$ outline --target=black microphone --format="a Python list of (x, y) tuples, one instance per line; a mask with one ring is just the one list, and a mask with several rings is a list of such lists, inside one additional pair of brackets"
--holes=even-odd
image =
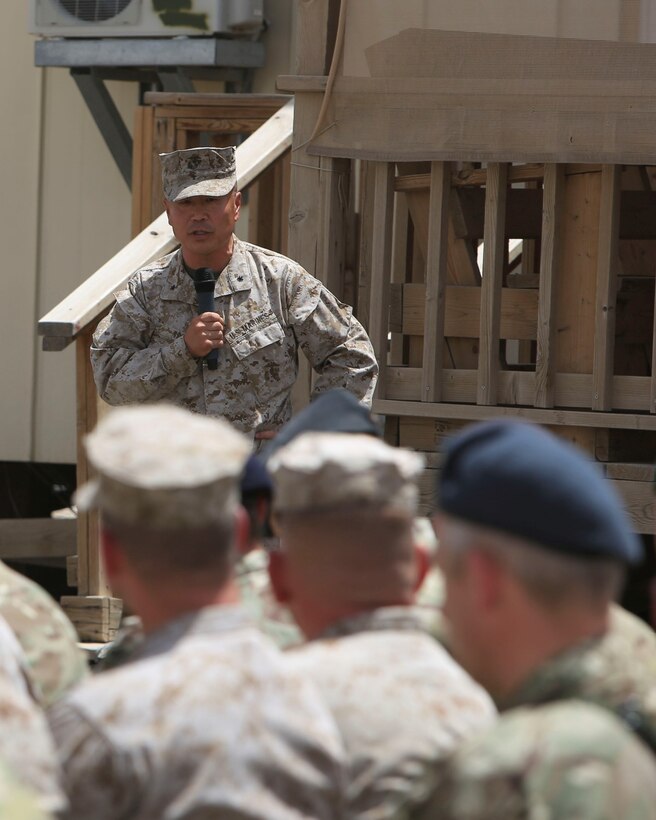
[[(214, 299), (215, 281), (214, 275), (211, 269), (207, 268), (201, 268), (193, 271), (192, 277), (197, 295), (199, 315), (206, 312), (216, 312)], [(218, 348), (214, 348), (204, 357), (209, 370), (216, 370), (218, 367)]]

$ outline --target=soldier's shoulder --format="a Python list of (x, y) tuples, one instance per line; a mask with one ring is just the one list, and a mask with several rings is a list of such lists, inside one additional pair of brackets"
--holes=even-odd
[(69, 688), (81, 680), (87, 673), (86, 661), (77, 644), (77, 635), (72, 624), (56, 601), (37, 583), (0, 563), (0, 614), (6, 621), (17, 639), (25, 658), (25, 670), (36, 698), (46, 707), (57, 699)]
[(534, 708), (518, 708), (505, 713), (492, 729), (462, 747), (451, 760), (438, 790), (440, 799), (448, 809), (444, 816), (450, 818), (507, 818), (538, 815), (541, 810), (547, 816), (610, 818), (620, 816), (652, 819), (656, 814), (656, 763), (650, 753), (613, 714), (597, 706), (579, 701), (561, 701)]

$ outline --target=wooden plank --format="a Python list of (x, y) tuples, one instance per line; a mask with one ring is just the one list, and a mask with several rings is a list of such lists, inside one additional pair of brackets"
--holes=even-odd
[[(51, 335), (73, 339), (82, 329), (97, 319), (98, 315), (113, 303), (115, 292), (121, 289), (134, 272), (148, 263), (173, 250), (177, 245), (165, 214), (159, 217), (55, 307), (38, 321), (38, 334), (46, 336)], [(258, 130), (237, 147), (236, 151), (239, 186), (243, 189), (247, 188), (269, 165), (280, 157), (291, 145), (293, 122), (293, 101), (290, 101)]]
[(391, 334), (389, 364), (394, 365), (402, 365), (404, 361), (404, 339), (402, 334), (403, 310), (403, 284), (406, 280), (408, 251), (409, 227), (409, 213), (407, 197), (397, 195), (394, 200), (394, 204), (390, 301), (390, 330)]
[[(451, 179), (451, 186), (455, 188), (470, 186), (485, 186), (487, 179), (487, 168), (468, 168), (452, 174)], [(544, 176), (544, 164), (534, 164), (510, 165), (508, 172), (508, 179), (509, 183), (524, 181), (541, 181)], [(430, 174), (404, 174), (395, 177), (395, 191), (430, 190)]]
[[(502, 287), (501, 294), (499, 338), (504, 339), (534, 340), (537, 334), (538, 292), (534, 290), (522, 290)], [(445, 291), (445, 333), (447, 337), (479, 338), (482, 287), (469, 287), (449, 285)], [(425, 286), (421, 284), (404, 284), (402, 301), (403, 313), (403, 333), (409, 335), (424, 335), (425, 320), (424, 316), (425, 294)]]
[(483, 271), (481, 290), (480, 338), (477, 391), (477, 403), (484, 405), (494, 405), (497, 401), (497, 391), (499, 364), (499, 340), (502, 284), (506, 256), (505, 221), (507, 190), (507, 165), (503, 163), (493, 163), (488, 168), (488, 182), (486, 188)]
[(407, 402), (382, 399), (374, 399), (372, 410), (376, 413), (404, 416), (413, 416), (451, 420), (469, 420), (474, 421), (489, 418), (516, 418), (535, 423), (555, 425), (565, 425), (651, 431), (656, 430), (656, 418), (651, 415), (631, 413), (614, 413), (573, 410), (482, 406), (470, 404), (451, 403)]
[(393, 182), (394, 166), (386, 163), (377, 163), (374, 169), (375, 187), (373, 209), (373, 224), (374, 228), (371, 252), (371, 262), (372, 270), (369, 321), (369, 335), (379, 364), (380, 372), (376, 391), (376, 395), (381, 398), (385, 396), (385, 385), (387, 362), (391, 255), (391, 244), (393, 217)]
[(373, 208), (375, 188), (375, 164), (367, 162), (362, 162), (360, 172), (359, 233), (358, 266), (358, 283), (356, 315), (365, 328), (369, 327), (369, 318), (372, 276), (371, 247), (373, 232)]
[(652, 344), (651, 366), (652, 368), (650, 398), (650, 411), (652, 414), (656, 414), (656, 288), (655, 286), (654, 305), (654, 322)]
[[(622, 411), (645, 412), (649, 409), (650, 393), (650, 379), (646, 377), (613, 376), (613, 407)], [(560, 374), (554, 376), (554, 407), (571, 408), (589, 408), (592, 376), (584, 374)], [(499, 404), (531, 406), (535, 391), (535, 372), (499, 371)], [(411, 401), (421, 401), (421, 367), (388, 367), (388, 379), (387, 398), (391, 400)], [(476, 371), (444, 368), (442, 372), (443, 389), (443, 401), (461, 403), (476, 403)]]
[(116, 598), (101, 596), (87, 596), (83, 597), (63, 596), (61, 600), (61, 606), (75, 627), (81, 641), (96, 641), (107, 642), (114, 639), (119, 625), (122, 612), (122, 601)]
[(217, 106), (238, 111), (244, 109), (260, 110), (261, 106), (270, 105), (274, 111), (289, 99), (286, 95), (274, 94), (257, 94), (189, 92), (161, 92), (145, 92), (144, 97), (144, 105), (161, 107), (170, 106), (169, 111), (173, 113), (184, 110), (184, 106), (188, 107), (190, 117), (197, 108), (206, 108), (210, 111), (215, 110)]
[(554, 403), (554, 376), (556, 368), (555, 344), (556, 332), (556, 279), (562, 256), (562, 214), (565, 181), (563, 164), (549, 164), (545, 166), (540, 264), (540, 277), (538, 305), (535, 395), (534, 402), (536, 407), (545, 408), (552, 407)]
[(330, 291), (340, 299), (344, 299), (344, 280), (347, 225), (350, 205), (350, 176), (351, 164), (349, 160), (323, 158), (321, 162), (321, 169), (318, 194), (321, 202), (321, 224), (319, 228), (319, 252), (318, 267), (315, 275), (323, 281)]
[(4, 560), (19, 560), (33, 558), (60, 558), (75, 554), (77, 525), (75, 519), (36, 518), (26, 519), (0, 519), (0, 558)]
[(422, 390), (422, 400), (433, 401), (441, 401), (441, 373), (444, 355), (445, 315), (445, 298), (447, 275), (448, 231), (448, 214), (450, 195), (450, 167), (448, 163), (432, 163), (428, 242), (426, 262), (425, 309)]
[(594, 354), (593, 359), (593, 384), (592, 407), (596, 410), (612, 410), (612, 381), (614, 370), (614, 356), (617, 282), (619, 263), (618, 251), (621, 177), (621, 166), (605, 165), (602, 170), (601, 177), (600, 211), (599, 220), (599, 239), (595, 315)]
[(616, 480), (610, 479), (613, 486), (624, 503), (625, 509), (631, 519), (636, 532), (652, 535), (656, 530), (656, 497), (651, 483), (642, 481)]
[(627, 463), (610, 463), (605, 465), (606, 477), (621, 480), (642, 481), (651, 484), (656, 480), (656, 469), (653, 464)]

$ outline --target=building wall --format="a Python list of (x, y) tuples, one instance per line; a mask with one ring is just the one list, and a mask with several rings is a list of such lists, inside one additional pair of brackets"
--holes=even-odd
[[(36, 322), (130, 240), (131, 196), (76, 86), (66, 69), (39, 69), (34, 66), (34, 37), (28, 33), (28, 3), (4, 3), (0, 34), (0, 98), (3, 102), (3, 126), (0, 130), (0, 156), (2, 160), (3, 208), (0, 233), (5, 269), (0, 281), (0, 324), (3, 342), (0, 352), (1, 413), (0, 438), (0, 461), (34, 461), (71, 463), (75, 461), (75, 366), (73, 345), (61, 352), (43, 352), (36, 331)], [(264, 11), (270, 26), (266, 34), (268, 65), (256, 74), (254, 91), (274, 92), (276, 75), (290, 72), (293, 61), (293, 35), (296, 4), (290, 0), (267, 0)], [(107, 85), (128, 127), (132, 127), (139, 92), (136, 83), (112, 82)]]

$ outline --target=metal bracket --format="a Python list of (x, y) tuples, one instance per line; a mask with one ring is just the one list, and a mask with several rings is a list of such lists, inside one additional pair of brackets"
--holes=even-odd
[(70, 72), (80, 91), (94, 120), (112, 155), (129, 189), (131, 188), (132, 165), (132, 138), (116, 106), (103, 81), (93, 69), (70, 68)]

